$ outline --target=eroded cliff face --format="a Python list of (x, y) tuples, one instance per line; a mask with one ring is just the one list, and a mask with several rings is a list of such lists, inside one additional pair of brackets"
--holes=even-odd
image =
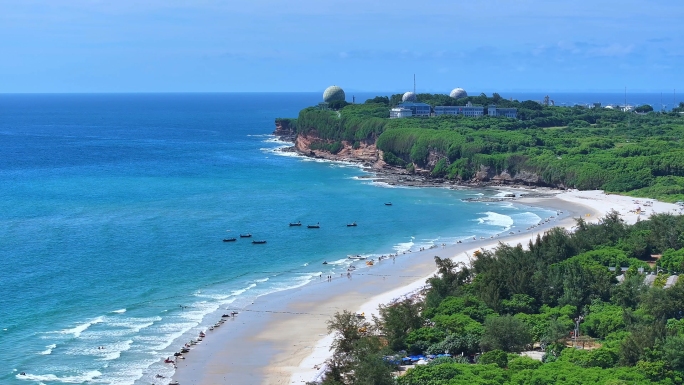
[(296, 136), (296, 132), (294, 128), (290, 126), (285, 122), (281, 120), (276, 120), (275, 125), (275, 131), (272, 133), (277, 136), (282, 140), (290, 141), (294, 141)]
[[(303, 155), (322, 159), (360, 163), (378, 170), (384, 170), (392, 174), (406, 175), (409, 173), (404, 169), (390, 166), (383, 161), (383, 153), (377, 147), (374, 141), (361, 141), (355, 150), (352, 143), (341, 141), (342, 148), (338, 153), (334, 154), (324, 150), (312, 149), (311, 144), (316, 143), (331, 143), (320, 138), (315, 131), (311, 131), (308, 135), (296, 134), (293, 129), (283, 126), (276, 122), (276, 129), (273, 133), (283, 140), (293, 141), (294, 146), (290, 151), (295, 151)], [(520, 185), (564, 188), (564, 186), (550, 186), (543, 182), (538, 174), (526, 171), (522, 171), (512, 174), (507, 170), (498, 173), (493, 168), (482, 165), (470, 180), (453, 181), (449, 182), (470, 185)], [(446, 159), (447, 165), (450, 163), (446, 155), (436, 150), (430, 150), (427, 159), (426, 165), (422, 168), (414, 165), (414, 175), (436, 183), (447, 180), (431, 177), (431, 173), (437, 163), (442, 159)]]
[[(491, 167), (481, 165), (480, 168), (473, 178), (475, 181), (482, 182), (492, 182), (496, 184), (520, 184), (524, 185), (547, 186), (542, 180), (538, 174), (526, 171), (521, 171), (512, 175), (508, 170), (504, 170), (500, 173), (497, 174)], [(554, 186), (557, 187), (563, 188), (563, 186)]]
[(382, 168), (386, 166), (385, 162), (382, 159), (382, 152), (378, 150), (374, 142), (370, 141), (361, 141), (357, 149), (353, 149), (353, 144), (345, 141), (341, 141), (343, 148), (337, 153), (332, 155), (329, 151), (311, 149), (311, 144), (323, 141), (314, 134), (307, 135), (297, 135), (294, 141), (296, 151), (304, 155), (324, 159), (339, 161), (359, 162), (375, 168)]

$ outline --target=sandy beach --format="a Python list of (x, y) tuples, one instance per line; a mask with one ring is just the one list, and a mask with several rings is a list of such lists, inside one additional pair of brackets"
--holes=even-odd
[[(512, 245), (525, 244), (550, 228), (559, 226), (571, 229), (575, 224), (575, 219), (581, 217), (588, 221), (597, 221), (612, 209), (618, 211), (627, 223), (633, 223), (654, 213), (681, 213), (679, 206), (647, 199), (604, 194), (600, 191), (555, 191), (546, 198), (519, 198), (514, 201), (520, 204), (543, 207), (564, 213), (526, 232), (486, 239), (480, 239), (401, 255), (394, 259), (386, 259), (369, 268), (355, 272), (352, 277), (336, 276), (329, 282), (325, 277), (299, 288), (271, 294), (261, 297), (221, 327), (207, 333), (207, 337), (180, 361), (174, 379), (182, 385), (239, 384), (301, 384), (313, 380), (322, 373), (322, 365), (329, 356), (332, 336), (327, 334), (327, 322), (334, 313), (344, 310), (365, 312), (366, 316), (377, 313), (378, 306), (414, 293), (425, 285), (425, 280), (435, 273), (434, 257), (450, 258), (467, 264), (474, 250), (493, 248), (500, 242)], [(524, 192), (530, 190), (506, 188), (507, 191)], [(641, 216), (634, 211), (641, 207)]]

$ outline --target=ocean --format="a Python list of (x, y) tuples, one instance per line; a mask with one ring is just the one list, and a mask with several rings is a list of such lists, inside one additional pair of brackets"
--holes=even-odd
[[(305, 284), (316, 277), (346, 270), (348, 254), (381, 255), (525, 228), (556, 212), (506, 203), (466, 203), (460, 199), (501, 193), (493, 190), (453, 190), (442, 188), (397, 188), (373, 182), (366, 171), (351, 164), (320, 162), (277, 152), (284, 145), (271, 136), (275, 117), (295, 117), (300, 109), (318, 103), (319, 93), (229, 94), (94, 94), (0, 95), (0, 279), (3, 291), (0, 300), (0, 384), (158, 384), (157, 372), (169, 377), (174, 370), (162, 362), (226, 309), (242, 309), (259, 296)], [(303, 227), (288, 227), (288, 223), (301, 220)], [(320, 229), (307, 229), (305, 225), (318, 223)], [(250, 240), (266, 240), (267, 244), (252, 244)], [(249, 232), (253, 238), (238, 238)], [(236, 242), (221, 242), (235, 236)], [(345, 226), (355, 220), (357, 227)]]

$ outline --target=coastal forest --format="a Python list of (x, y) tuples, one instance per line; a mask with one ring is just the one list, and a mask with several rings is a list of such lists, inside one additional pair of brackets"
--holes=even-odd
[[(422, 294), (379, 307), (379, 317), (369, 320), (346, 311), (338, 313), (329, 321), (329, 331), (334, 332), (333, 355), (327, 363), (323, 385), (467, 385), (684, 384), (684, 282), (673, 284), (668, 275), (684, 271), (684, 216), (661, 214), (627, 226), (616, 212), (611, 212), (597, 224), (589, 224), (579, 218), (575, 232), (554, 228), (529, 243), (528, 247), (500, 245), (493, 251), (478, 252), (467, 266), (435, 257), (438, 273), (429, 280)], [(653, 254), (662, 254), (657, 275), (646, 275), (652, 268), (645, 262)], [(424, 356), (432, 358), (397, 375), (398, 366)], [(541, 360), (518, 354), (533, 349), (539, 352)]]
[(302, 110), (297, 119), (277, 119), (278, 123), (301, 135), (314, 138), (310, 149), (337, 153), (345, 147), (358, 148), (363, 145), (376, 144), (386, 164), (412, 172), (461, 183), (490, 181), (562, 188), (593, 189), (670, 201), (684, 200), (684, 103), (670, 112), (654, 112), (650, 106), (641, 106), (632, 112), (606, 108), (546, 106), (536, 102), (507, 100), (496, 94), (453, 99), (447, 95), (417, 94), (418, 100), (433, 105), (464, 105), (469, 102), (480, 106), (514, 107), (518, 109), (518, 119), (486, 116), (478, 118), (448, 115), (389, 119), (389, 109), (401, 100), (400, 94), (389, 97), (377, 97), (362, 104), (340, 104), (337, 110), (312, 107)]

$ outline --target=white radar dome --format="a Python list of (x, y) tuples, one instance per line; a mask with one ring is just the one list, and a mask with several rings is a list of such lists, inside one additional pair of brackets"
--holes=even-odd
[(342, 88), (334, 85), (327, 88), (326, 89), (323, 94), (323, 101), (329, 103), (335, 101), (345, 101), (345, 93)]
[(464, 89), (460, 88), (456, 88), (451, 91), (450, 96), (451, 98), (458, 99), (463, 98), (468, 96), (466, 91)]
[(411, 91), (404, 93), (402, 97), (402, 102), (414, 102), (417, 100), (416, 95), (414, 92), (409, 92)]

